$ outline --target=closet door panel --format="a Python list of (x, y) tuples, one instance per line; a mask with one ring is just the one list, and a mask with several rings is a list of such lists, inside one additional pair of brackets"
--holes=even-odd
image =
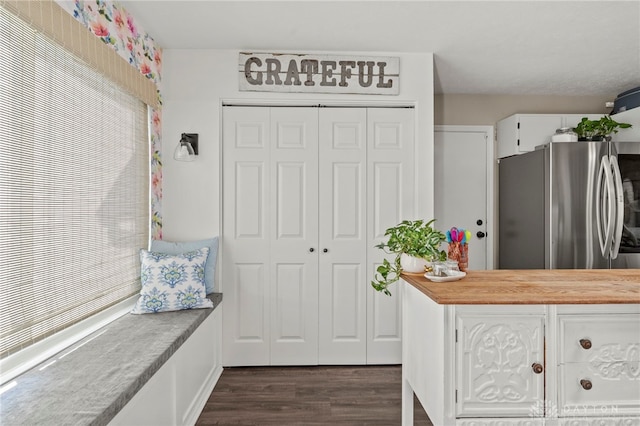
[(363, 316), (363, 312), (358, 311), (358, 303), (360, 297), (359, 283), (363, 282), (362, 265), (358, 264), (338, 264), (334, 263), (332, 266), (331, 292), (333, 296), (332, 305), (332, 311), (330, 312), (331, 338), (333, 342), (343, 342), (350, 343), (358, 340), (360, 336), (360, 330)]
[(271, 194), (270, 201), (271, 235), (269, 253), (272, 265), (271, 286), (271, 365), (318, 364), (318, 199), (318, 113), (316, 108), (293, 108), (271, 108)]
[(308, 274), (304, 263), (279, 263), (274, 266), (275, 273), (274, 288), (272, 292), (275, 305), (272, 308), (273, 315), (271, 327), (273, 339), (271, 349), (272, 365), (317, 364), (317, 333), (308, 329), (314, 325), (309, 323), (307, 304), (308, 292), (304, 287), (308, 284), (305, 280)]
[[(367, 282), (371, 283), (376, 269), (383, 261), (385, 253), (374, 246), (387, 239), (383, 235), (386, 229), (406, 219), (410, 220), (414, 219), (415, 198), (414, 151), (414, 110), (406, 108), (368, 108), (367, 113), (367, 143), (368, 193), (372, 195), (367, 200), (368, 223), (367, 266)], [(397, 286), (391, 287), (392, 297), (376, 292), (369, 284), (367, 300), (368, 329), (367, 334), (367, 364), (401, 363), (401, 306), (400, 293)]]
[(232, 291), (233, 298), (242, 309), (235, 310), (234, 320), (236, 341), (246, 344), (265, 344), (267, 334), (265, 333), (263, 321), (265, 314), (265, 290), (266, 286), (264, 280), (265, 277), (264, 270), (265, 265), (261, 263), (248, 263), (242, 264), (236, 263), (235, 277), (236, 277), (235, 285)]
[(235, 165), (235, 184), (233, 191), (241, 196), (235, 197), (235, 213), (234, 215), (235, 227), (233, 235), (235, 239), (265, 239), (264, 226), (265, 204), (264, 196), (265, 182), (265, 167), (269, 167), (263, 162), (250, 162), (238, 161)]
[(332, 219), (331, 240), (351, 240), (356, 241), (362, 238), (364, 230), (362, 219), (362, 212), (361, 197), (363, 183), (362, 178), (363, 175), (362, 164), (355, 163), (341, 163), (333, 165), (332, 175), (333, 185), (332, 204), (334, 208), (331, 213), (333, 217)]
[(387, 161), (384, 159), (371, 165), (372, 171), (372, 178), (371, 187), (373, 192), (373, 196), (369, 203), (373, 206), (372, 212), (373, 216), (374, 237), (381, 241), (387, 239), (384, 235), (386, 229), (399, 223), (403, 217), (403, 210), (401, 204), (403, 196), (402, 179), (403, 170), (403, 165), (398, 162)]
[(223, 365), (268, 365), (270, 361), (269, 349), (270, 333), (268, 325), (270, 316), (269, 298), (271, 268), (268, 254), (270, 245), (270, 225), (268, 220), (270, 176), (269, 149), (268, 141), (270, 132), (269, 111), (264, 108), (225, 108), (223, 115), (223, 225), (220, 256), (222, 267), (221, 289), (225, 296), (225, 307), (223, 311)]
[(320, 144), (319, 153), (319, 244), (320, 248), (319, 261), (320, 290), (318, 295), (320, 307), (319, 363), (324, 364), (364, 364), (366, 360), (366, 294), (367, 290), (366, 269), (366, 110), (358, 108), (324, 108), (319, 111)]

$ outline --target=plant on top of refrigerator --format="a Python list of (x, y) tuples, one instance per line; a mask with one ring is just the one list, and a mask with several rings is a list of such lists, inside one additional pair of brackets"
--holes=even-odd
[(618, 133), (618, 128), (623, 129), (632, 127), (632, 125), (628, 123), (619, 123), (614, 120), (609, 116), (603, 116), (598, 123), (598, 133), (602, 136), (608, 136), (614, 133)]
[(628, 123), (619, 123), (610, 117), (606, 115), (598, 120), (591, 120), (584, 116), (574, 129), (574, 130), (578, 136), (579, 140), (590, 140), (597, 141), (606, 140), (613, 133), (617, 133), (619, 129), (623, 129), (632, 127), (632, 125)]

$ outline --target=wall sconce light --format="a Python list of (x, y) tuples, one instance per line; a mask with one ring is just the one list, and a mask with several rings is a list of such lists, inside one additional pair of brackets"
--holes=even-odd
[(174, 159), (178, 161), (194, 161), (196, 156), (198, 155), (198, 134), (186, 133), (182, 133), (179, 143), (174, 152)]

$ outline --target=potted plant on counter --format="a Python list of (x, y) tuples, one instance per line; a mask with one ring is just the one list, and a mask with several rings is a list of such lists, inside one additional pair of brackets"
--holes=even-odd
[(436, 219), (425, 222), (421, 220), (410, 221), (406, 220), (397, 225), (386, 230), (384, 235), (389, 239), (375, 246), (375, 247), (383, 250), (387, 253), (396, 255), (393, 263), (385, 259), (377, 269), (371, 284), (375, 290), (383, 292), (387, 295), (391, 295), (388, 286), (394, 282), (398, 281), (402, 272), (417, 273), (424, 274), (427, 263), (446, 259), (446, 252), (439, 247), (446, 238), (444, 234), (438, 231), (432, 226)]
[(632, 125), (628, 123), (618, 123), (609, 116), (604, 116), (598, 120), (591, 120), (584, 116), (574, 129), (574, 130), (578, 136), (578, 140), (583, 141), (596, 141), (611, 140), (611, 133), (617, 133), (619, 129), (623, 129), (632, 127)]

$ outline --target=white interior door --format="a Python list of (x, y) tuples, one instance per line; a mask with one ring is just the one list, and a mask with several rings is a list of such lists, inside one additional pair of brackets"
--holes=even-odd
[(435, 227), (444, 233), (453, 226), (471, 231), (472, 238), (469, 242), (469, 270), (493, 269), (492, 240), (492, 209), (488, 202), (492, 184), (488, 165), (492, 163), (493, 132), (485, 127), (459, 126), (441, 126), (436, 129), (434, 141), (435, 179)]
[(223, 366), (243, 365), (268, 365), (270, 361), (270, 287), (271, 267), (269, 255), (271, 241), (270, 200), (270, 127), (269, 108), (256, 108), (233, 107), (223, 110), (223, 230), (221, 244), (223, 255), (221, 286), (225, 301), (223, 309)]
[(320, 180), (319, 184), (320, 214), (320, 281), (319, 290), (320, 314), (320, 339), (319, 360), (321, 364), (363, 364), (366, 359), (366, 253), (366, 157), (367, 151), (366, 130), (366, 108), (324, 108), (319, 111), (320, 121)]
[(271, 267), (270, 286), (271, 304), (271, 365), (313, 365), (318, 363), (318, 170), (318, 113), (316, 108), (271, 108), (270, 127), (271, 131), (270, 146), (271, 183), (269, 216), (271, 233), (269, 252), (264, 254), (270, 257)]
[(222, 283), (225, 295), (224, 324), (224, 365), (269, 365), (318, 364), (318, 228), (318, 172), (317, 163), (318, 139), (317, 110), (308, 108), (226, 107), (224, 111), (223, 124), (223, 255)]
[(385, 253), (374, 246), (385, 239), (385, 230), (405, 220), (415, 219), (415, 194), (414, 109), (402, 108), (369, 108), (367, 120), (367, 174), (367, 213), (368, 226), (367, 251), (367, 280), (368, 302), (367, 360), (367, 364), (385, 364), (402, 363), (401, 335), (402, 331), (401, 314), (401, 299), (398, 285), (391, 289), (392, 297), (376, 291), (370, 285), (377, 267), (382, 263)]

